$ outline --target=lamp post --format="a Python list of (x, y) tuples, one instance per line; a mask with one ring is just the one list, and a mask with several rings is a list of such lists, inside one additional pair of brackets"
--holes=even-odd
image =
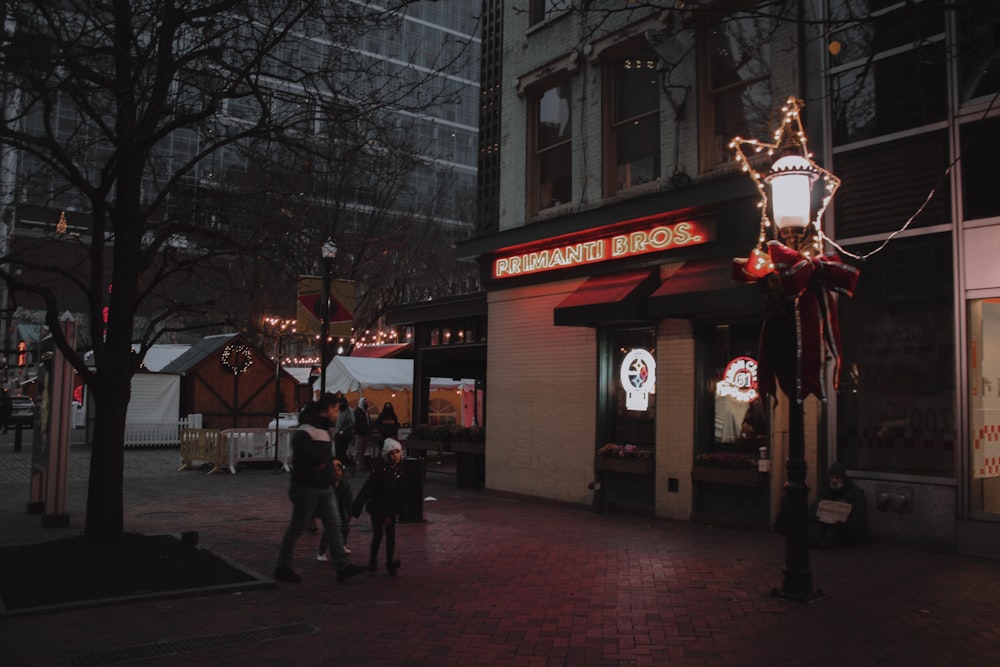
[[(775, 596), (797, 601), (811, 601), (823, 595), (813, 587), (809, 558), (808, 532), (810, 520), (808, 502), (809, 489), (805, 453), (804, 401), (810, 393), (825, 401), (825, 371), (828, 357), (835, 362), (833, 382), (836, 387), (839, 364), (839, 331), (832, 291), (851, 296), (859, 274), (855, 268), (842, 263), (837, 255), (824, 255), (820, 221), (841, 180), (812, 161), (799, 115), (802, 102), (790, 97), (783, 109), (783, 121), (772, 143), (735, 138), (730, 145), (744, 171), (752, 175), (761, 198), (761, 229), (758, 244), (748, 258), (735, 260), (733, 277), (744, 282), (767, 281), (768, 309), (761, 335), (759, 382), (762, 392), (774, 394), (778, 384), (789, 401), (788, 450), (783, 508), (786, 545), (781, 589), (774, 589)], [(743, 150), (749, 146), (773, 159), (768, 171), (757, 172)], [(777, 240), (768, 240), (776, 229)]]
[(326, 393), (326, 371), (328, 363), (328, 343), (330, 312), (331, 290), (331, 276), (333, 269), (333, 265), (337, 252), (337, 245), (329, 238), (322, 244), (323, 274), (323, 292), (320, 345), (321, 360), (320, 377), (320, 397)]

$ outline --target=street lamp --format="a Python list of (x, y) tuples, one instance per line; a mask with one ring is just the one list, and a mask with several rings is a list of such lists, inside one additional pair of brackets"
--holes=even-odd
[[(825, 371), (828, 358), (834, 361), (833, 386), (838, 382), (840, 340), (833, 292), (851, 296), (858, 277), (858, 269), (842, 263), (837, 255), (824, 255), (820, 222), (841, 180), (812, 161), (800, 118), (801, 101), (791, 97), (782, 109), (783, 120), (771, 143), (735, 138), (730, 144), (740, 165), (754, 180), (760, 195), (761, 225), (758, 243), (748, 258), (734, 261), (734, 278), (744, 282), (766, 281), (769, 308), (761, 334), (758, 375), (761, 392), (774, 395), (778, 384), (789, 401), (788, 450), (783, 508), (786, 543), (782, 587), (773, 591), (776, 596), (797, 601), (812, 601), (823, 594), (813, 588), (808, 549), (809, 512), (803, 405), (810, 393), (825, 401)], [(772, 162), (767, 171), (757, 172), (744, 151), (749, 146), (757, 153), (765, 152)], [(775, 230), (779, 240), (769, 239)]]
[(326, 371), (328, 363), (328, 338), (330, 314), (331, 288), (331, 276), (333, 269), (333, 265), (337, 252), (337, 245), (329, 238), (322, 244), (323, 274), (323, 297), (321, 311), (321, 326), (320, 347), (321, 357), (320, 380), (320, 397), (326, 393)]

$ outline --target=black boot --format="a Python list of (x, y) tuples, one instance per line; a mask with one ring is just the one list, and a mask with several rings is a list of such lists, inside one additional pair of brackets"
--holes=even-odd
[(387, 568), (390, 575), (395, 576), (398, 570), (401, 566), (401, 561), (398, 559), (396, 559), (387, 564)]

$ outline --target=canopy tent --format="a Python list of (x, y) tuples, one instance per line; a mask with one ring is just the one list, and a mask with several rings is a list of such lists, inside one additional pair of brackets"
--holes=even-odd
[[(329, 393), (342, 392), (353, 405), (362, 395), (376, 412), (380, 411), (386, 402), (391, 403), (401, 423), (411, 424), (413, 368), (413, 359), (350, 357), (337, 355), (326, 368), (325, 389)], [(432, 378), (430, 388), (432, 399), (437, 398), (454, 405), (456, 421), (467, 426), (473, 422), (475, 402), (474, 398), (475, 382), (438, 378)], [(319, 382), (312, 387), (318, 391)]]
[(405, 359), (354, 357), (347, 357), (338, 355), (327, 365), (325, 383), (326, 391), (333, 393), (340, 391), (345, 394), (370, 389), (378, 390), (387, 389), (400, 391), (412, 389), (413, 369), (413, 361)]

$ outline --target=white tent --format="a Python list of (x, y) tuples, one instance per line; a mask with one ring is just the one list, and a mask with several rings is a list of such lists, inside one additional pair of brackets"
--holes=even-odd
[(362, 392), (367, 389), (379, 390), (388, 389), (399, 391), (412, 389), (413, 373), (413, 361), (408, 359), (349, 357), (337, 355), (333, 358), (326, 370), (325, 386), (328, 393), (341, 392), (345, 394), (352, 392)]
[(177, 421), (180, 416), (180, 375), (159, 373), (136, 373), (131, 380), (131, 397), (127, 409), (126, 422), (130, 423), (142, 421)]

